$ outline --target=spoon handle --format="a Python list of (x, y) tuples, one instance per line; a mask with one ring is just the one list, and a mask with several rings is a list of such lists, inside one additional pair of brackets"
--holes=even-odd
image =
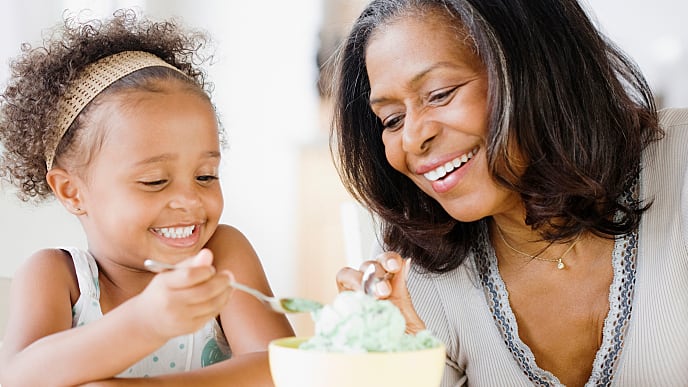
[(144, 262), (144, 267), (145, 265), (146, 269), (152, 272), (159, 273), (169, 270), (174, 270), (176, 267), (176, 265), (168, 263), (158, 261), (150, 259), (146, 259)]
[(265, 302), (270, 303), (275, 298), (270, 297), (259, 291), (255, 289), (239, 283), (232, 281), (229, 285), (234, 288), (242, 291), (252, 295), (257, 298)]

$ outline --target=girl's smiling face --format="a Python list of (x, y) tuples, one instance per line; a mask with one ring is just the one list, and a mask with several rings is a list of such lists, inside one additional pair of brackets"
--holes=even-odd
[(124, 266), (142, 267), (144, 259), (153, 258), (168, 262), (176, 262), (195, 254), (204, 246), (216, 229), (223, 207), (223, 198), (218, 178), (220, 159), (220, 148), (217, 118), (211, 103), (199, 91), (193, 90), (177, 81), (159, 82), (157, 91), (129, 91), (107, 96), (91, 115), (92, 126), (84, 130), (105, 130), (104, 140), (87, 169), (82, 183), (81, 206), (85, 213), (81, 219), (88, 238), (89, 248), (99, 261), (108, 260)]
[(485, 152), (488, 128), (487, 92), (488, 88), (486, 69), (469, 44), (468, 38), (461, 38), (461, 32), (454, 26), (450, 26), (447, 18), (432, 13), (423, 18), (400, 18), (378, 29), (372, 36), (366, 51), (366, 65), (371, 88), (370, 102), (371, 108), (381, 121), (383, 127), (382, 138), (387, 159), (391, 166), (412, 180), (419, 188), (439, 202), (448, 213), (457, 220), (469, 222), (509, 209), (519, 199), (496, 183), (489, 172)]

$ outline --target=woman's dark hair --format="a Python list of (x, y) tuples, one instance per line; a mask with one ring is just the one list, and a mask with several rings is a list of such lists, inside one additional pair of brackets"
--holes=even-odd
[[(407, 17), (443, 16), (438, 20), (456, 22), (458, 44), (466, 44), (466, 33), (487, 70), (489, 123), (487, 145), (487, 158), (492, 176), (501, 184), (519, 193), (526, 207), (526, 223), (539, 230), (544, 240), (552, 241), (570, 239), (587, 230), (605, 237), (626, 234), (636, 229), (646, 205), (638, 202), (627, 204), (617, 200), (638, 175), (642, 149), (662, 135), (651, 90), (636, 65), (598, 31), (576, 0), (497, 0), (488, 2), (475, 0), (373, 0), (357, 19), (339, 52), (331, 146), (340, 176), (350, 193), (382, 219), (382, 240), (386, 248), (411, 258), (429, 272), (443, 272), (455, 268), (464, 260), (481, 222), (462, 223), (450, 217), (438, 203), (423, 192), (410, 180), (390, 166), (385, 158), (381, 123), (369, 107), (370, 84), (367, 74), (365, 53), (372, 34), (385, 25)], [(530, 162), (519, 177), (508, 152), (515, 147)]]
[(0, 97), (0, 137), (4, 150), (0, 157), (0, 176), (8, 180), (19, 188), (17, 193), (20, 199), (41, 201), (52, 194), (45, 178), (47, 170), (45, 158), (46, 145), (58, 141), (57, 114), (57, 104), (69, 85), (84, 67), (104, 57), (124, 51), (144, 51), (152, 53), (179, 69), (182, 73), (163, 67), (150, 67), (139, 70), (118, 80), (101, 93), (82, 110), (58, 144), (55, 161), (60, 166), (60, 155), (63, 159), (77, 155), (85, 163), (95, 149), (81, 150), (85, 135), (81, 134), (90, 107), (97, 106), (103, 96), (125, 90), (157, 90), (156, 81), (160, 80), (175, 79), (206, 98), (210, 95), (212, 84), (208, 83), (204, 72), (197, 66), (210, 58), (202, 53), (208, 40), (204, 33), (197, 31), (185, 30), (173, 20), (154, 22), (139, 16), (132, 10), (117, 10), (111, 19), (80, 22), (74, 17), (65, 17), (64, 22), (54, 28), (41, 47), (35, 48), (28, 44), (22, 45), (22, 54), (11, 63), (11, 76), (6, 89)]

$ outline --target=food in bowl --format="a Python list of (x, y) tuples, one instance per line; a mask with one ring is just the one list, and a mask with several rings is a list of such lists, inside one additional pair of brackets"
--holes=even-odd
[(362, 292), (345, 291), (338, 294), (332, 304), (326, 305), (312, 314), (315, 324), (315, 335), (300, 345), (300, 348), (333, 352), (394, 352), (414, 350), (437, 347), (440, 343), (429, 331), (425, 330), (414, 335), (405, 333), (406, 325), (405, 319), (397, 307), (390, 301), (377, 299)]
[(405, 321), (398, 308), (389, 301), (376, 299), (359, 292), (342, 292), (335, 298), (334, 302), (313, 313), (316, 334), (312, 337), (291, 337), (274, 340), (269, 346), (270, 367), (274, 383), (278, 387), (379, 387), (384, 386), (407, 387), (436, 387), (440, 384), (445, 362), (445, 346), (428, 331), (420, 332), (416, 335), (405, 334)]

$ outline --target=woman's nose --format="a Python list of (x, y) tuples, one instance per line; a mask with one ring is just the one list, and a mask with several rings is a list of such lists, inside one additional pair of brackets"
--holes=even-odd
[(402, 136), (402, 144), (405, 152), (419, 154), (426, 152), (439, 131), (439, 125), (435, 122), (426, 119), (424, 116), (420, 115), (407, 114), (404, 120), (404, 124)]

